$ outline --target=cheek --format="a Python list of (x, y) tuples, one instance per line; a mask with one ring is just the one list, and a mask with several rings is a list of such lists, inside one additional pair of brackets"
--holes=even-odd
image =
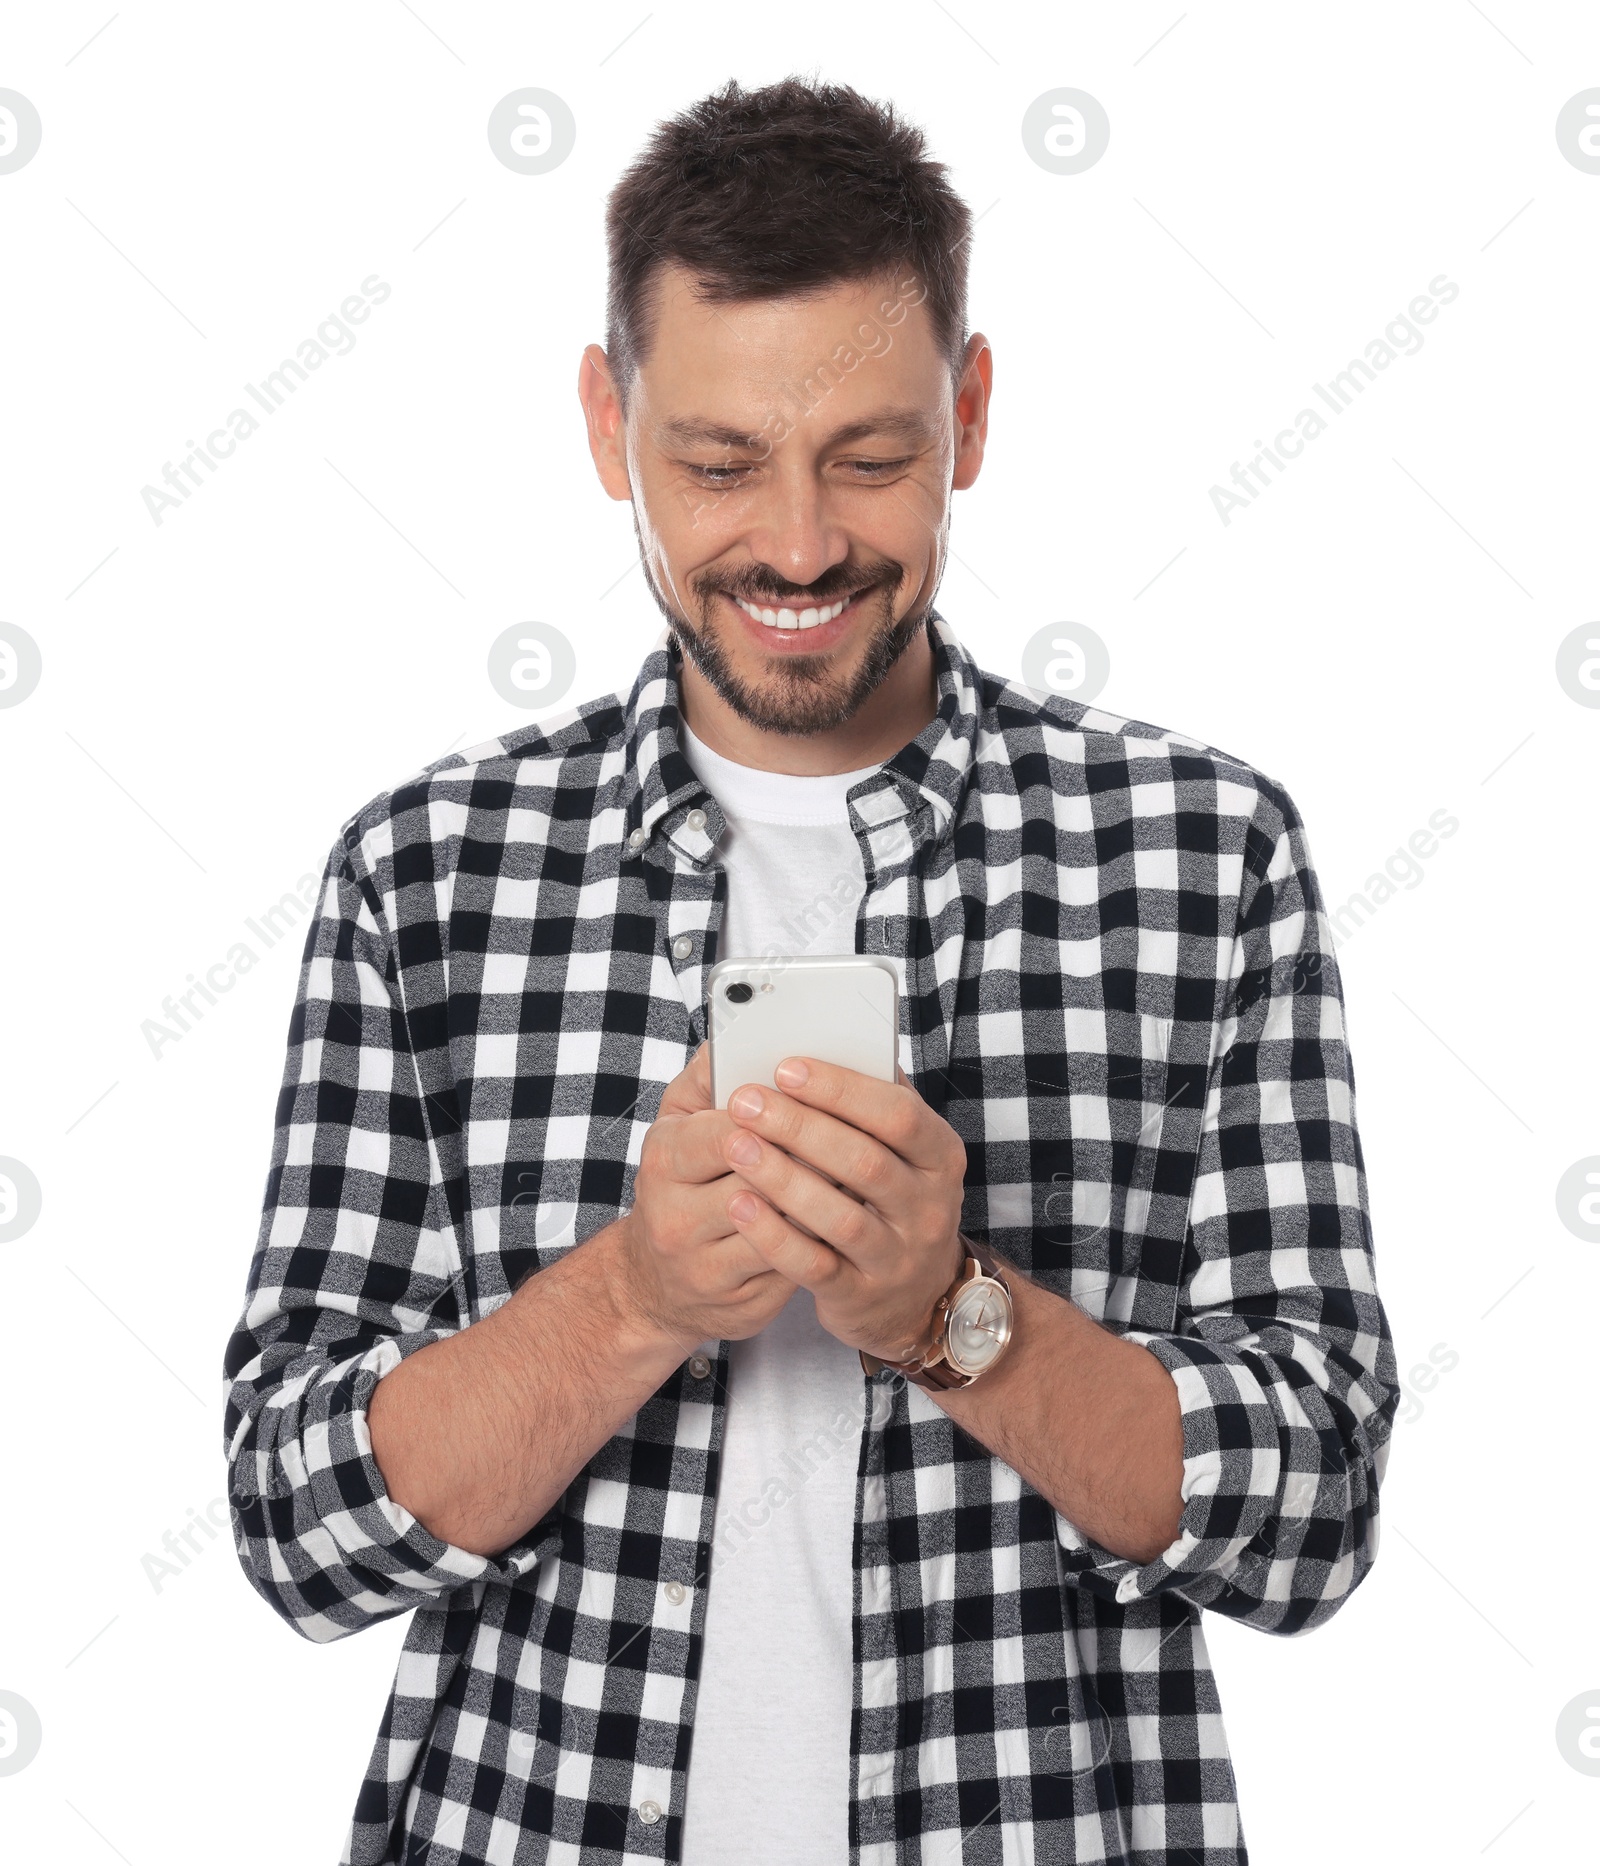
[(950, 512), (946, 490), (954, 463), (947, 457), (937, 461), (924, 461), (888, 488), (877, 489), (874, 497), (863, 497), (860, 502), (861, 539), (867, 546), (911, 569), (941, 557)]
[(725, 554), (714, 535), (718, 525), (714, 494), (699, 486), (695, 491), (681, 486), (668, 496), (667, 508), (656, 507), (649, 516), (639, 518), (639, 537), (644, 556), (661, 582), (668, 582), (681, 597), (689, 597), (695, 588), (695, 578)]
[(635, 507), (640, 538), (655, 564), (670, 571), (681, 590), (693, 584), (696, 577), (730, 556), (748, 522), (748, 501), (738, 494), (693, 484), (677, 476), (668, 482)]

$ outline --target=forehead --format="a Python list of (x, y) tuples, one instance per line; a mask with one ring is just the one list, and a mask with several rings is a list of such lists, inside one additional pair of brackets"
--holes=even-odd
[(691, 274), (669, 265), (653, 281), (655, 319), (637, 382), (651, 422), (722, 421), (754, 432), (765, 416), (781, 407), (792, 416), (824, 394), (832, 424), (880, 408), (936, 410), (951, 394), (947, 363), (936, 342), (919, 281), (905, 267), (888, 269), (880, 278), (834, 284), (783, 297), (708, 303), (696, 293)]

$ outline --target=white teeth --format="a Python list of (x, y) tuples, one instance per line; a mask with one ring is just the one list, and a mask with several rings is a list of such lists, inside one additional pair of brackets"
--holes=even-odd
[(742, 599), (737, 599), (746, 613), (766, 626), (787, 630), (807, 630), (836, 618), (854, 598), (846, 598), (825, 606), (809, 608), (797, 613), (787, 608), (776, 609), (759, 607)]

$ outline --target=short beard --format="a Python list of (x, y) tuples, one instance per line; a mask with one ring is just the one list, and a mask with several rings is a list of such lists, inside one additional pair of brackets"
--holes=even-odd
[(713, 690), (742, 720), (759, 730), (792, 736), (810, 736), (829, 732), (850, 721), (885, 679), (925, 626), (927, 607), (882, 627), (875, 633), (853, 675), (843, 681), (830, 674), (825, 656), (786, 654), (772, 663), (771, 686), (753, 687), (733, 674), (719, 643), (709, 634), (691, 629), (679, 618), (669, 619), (673, 637)]
[(675, 642), (722, 701), (741, 719), (758, 730), (800, 738), (830, 732), (850, 721), (882, 683), (925, 627), (932, 603), (921, 603), (897, 621), (892, 619), (878, 628), (853, 674), (842, 680), (830, 673), (826, 656), (785, 654), (770, 661), (768, 679), (755, 688), (735, 674), (721, 645), (708, 629), (696, 629), (675, 612), (664, 599), (645, 560), (647, 584), (665, 618)]

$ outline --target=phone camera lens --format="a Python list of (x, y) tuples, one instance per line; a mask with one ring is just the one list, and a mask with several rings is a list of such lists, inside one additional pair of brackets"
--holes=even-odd
[(736, 982), (731, 984), (726, 988), (725, 995), (728, 1001), (738, 1004), (748, 1003), (753, 998), (753, 989), (748, 983)]

